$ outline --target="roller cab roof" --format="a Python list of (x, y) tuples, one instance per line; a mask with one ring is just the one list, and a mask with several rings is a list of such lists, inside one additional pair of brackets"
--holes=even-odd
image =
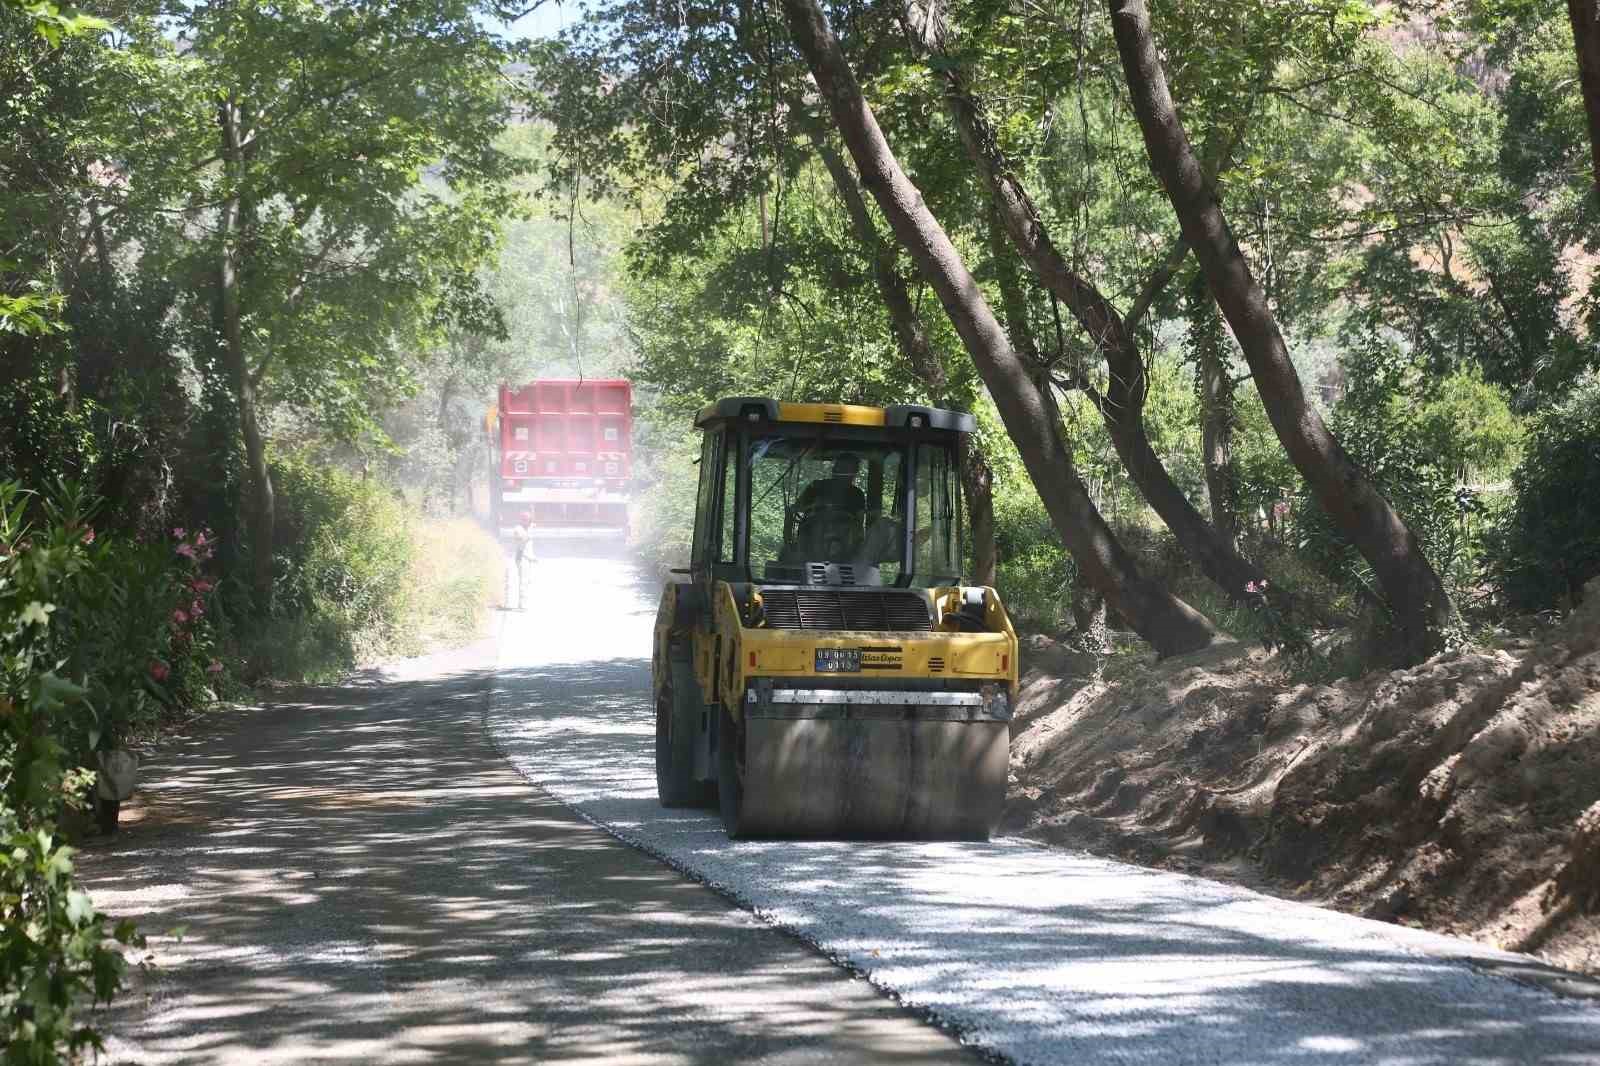
[(968, 433), (976, 431), (972, 414), (926, 406), (898, 404), (882, 407), (861, 405), (781, 402), (767, 397), (732, 397), (720, 400), (702, 409), (696, 417), (695, 426), (705, 428), (730, 421), (840, 425), (867, 428), (926, 429)]

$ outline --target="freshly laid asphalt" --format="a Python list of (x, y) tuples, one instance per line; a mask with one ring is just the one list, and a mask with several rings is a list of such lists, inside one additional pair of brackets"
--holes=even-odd
[(564, 609), (502, 618), (499, 677), (488, 718), (492, 738), (525, 775), (598, 824), (723, 891), (956, 1030), (974, 1045), (1019, 1063), (1271, 1066), (1342, 1066), (1346, 1064), (1600, 1064), (1600, 1001), (1562, 998), (1501, 976), (1537, 972), (1534, 961), (1461, 941), (1294, 903), (1199, 878), (1154, 871), (1011, 838), (984, 843), (728, 841), (714, 813), (663, 809), (655, 801), (649, 647), (658, 588), (620, 562), (566, 559), (541, 563), (540, 595)]
[(1520, 962), (1470, 945), (1256, 895), (1244, 890), (1010, 840), (970, 843), (727, 842), (712, 814), (661, 810), (653, 798), (648, 647), (656, 589), (621, 561), (552, 558), (540, 563), (532, 609), (500, 616), (496, 640), (238, 711), (164, 747), (142, 770), (141, 797), (115, 841), (87, 848), (80, 865), (97, 905), (150, 933), (153, 965), (102, 1018), (115, 1062), (370, 1062), (923, 1063), (980, 1061), (949, 1029), (988, 1055), (1022, 1063), (1302, 1066), (1363, 1063), (1600, 1064), (1600, 1008), (1497, 977)]
[(170, 742), (142, 770), (141, 797), (113, 844), (87, 846), (79, 864), (96, 905), (118, 917), (132, 917), (150, 937), (154, 963), (100, 1019), (114, 1063), (652, 1063), (675, 1064), (974, 1063), (979, 1057), (801, 943), (763, 924), (707, 889), (589, 825), (520, 777), (487, 742), (482, 724), (495, 656), (493, 643), (372, 674), (347, 687), (300, 691), (265, 708), (241, 710), (193, 737)]

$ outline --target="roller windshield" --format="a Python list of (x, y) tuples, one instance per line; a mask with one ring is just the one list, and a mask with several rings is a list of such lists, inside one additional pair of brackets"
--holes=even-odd
[[(863, 441), (757, 435), (748, 439), (750, 480), (749, 563), (753, 578), (770, 583), (939, 584), (954, 580), (959, 570), (959, 498), (953, 449), (944, 443)], [(906, 516), (913, 515), (909, 538)]]

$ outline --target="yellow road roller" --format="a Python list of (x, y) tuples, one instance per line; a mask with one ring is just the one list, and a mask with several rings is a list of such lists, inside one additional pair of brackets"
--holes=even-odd
[(961, 438), (975, 429), (970, 414), (914, 405), (879, 407), (781, 402), (766, 398), (726, 398), (703, 409), (695, 420), (703, 434), (690, 565), (663, 589), (653, 635), (657, 794), (664, 807), (716, 806), (731, 837), (988, 838), (1000, 820), (1006, 791), (1010, 725), (1018, 678), (1016, 634), (994, 589), (962, 584)]

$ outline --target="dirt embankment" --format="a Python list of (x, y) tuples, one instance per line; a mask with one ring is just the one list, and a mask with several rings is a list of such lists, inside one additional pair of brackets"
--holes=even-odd
[(1600, 974), (1600, 585), (1590, 585), (1584, 606), (1560, 625), (1496, 648), (1473, 647), (1436, 657), (1416, 667), (1319, 685), (1286, 685), (1279, 662), (1236, 643), (1172, 660), (1113, 663), (1101, 677), (1084, 674), (1085, 660), (1035, 637), (1013, 737), (1008, 830), (1047, 841), (1243, 881), (1274, 892), (1533, 953), (1558, 966)]

